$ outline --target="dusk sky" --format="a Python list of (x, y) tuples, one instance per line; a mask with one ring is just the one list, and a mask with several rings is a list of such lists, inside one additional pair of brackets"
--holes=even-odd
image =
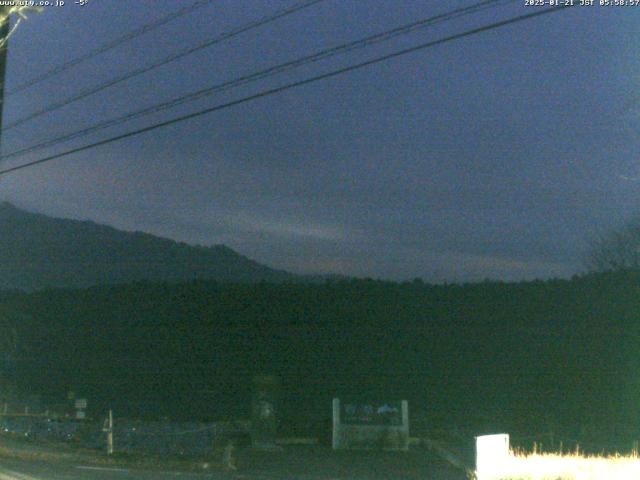
[[(431, 282), (495, 279), (512, 280), (571, 276), (582, 271), (589, 238), (623, 224), (640, 211), (640, 55), (638, 47), (640, 7), (595, 7), (567, 9), (430, 48), (0, 177), (0, 198), (32, 211), (108, 224), (121, 229), (143, 231), (194, 244), (224, 244), (266, 265), (299, 273), (332, 273), (398, 280), (420, 277)], [(3, 132), (2, 149), (6, 153), (330, 47), (477, 2), (469, 0), (327, 0), (230, 39)], [(197, 10), (21, 92), (5, 97), (4, 126), (48, 105), (296, 3), (289, 1), (216, 0)], [(21, 22), (10, 41), (6, 87), (8, 91), (48, 70), (194, 2), (174, 0), (90, 0), (85, 7), (68, 0), (64, 7), (49, 7)], [(425, 42), (540, 9), (518, 0), (293, 70), (126, 123), (54, 147), (2, 162), (2, 169), (25, 162)]]

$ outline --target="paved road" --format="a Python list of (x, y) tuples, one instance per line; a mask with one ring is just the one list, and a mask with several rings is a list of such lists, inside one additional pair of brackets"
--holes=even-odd
[(103, 467), (80, 465), (61, 464), (46, 462), (38, 462), (19, 460), (9, 460), (1, 459), (0, 464), (0, 480), (153, 480), (275, 480), (294, 480), (346, 480), (319, 475), (309, 474), (302, 474), (291, 477), (287, 475), (278, 475), (271, 472), (231, 473), (214, 472), (202, 473), (192, 473), (172, 471), (159, 471), (139, 470), (127, 468)]
[(9, 459), (0, 459), (0, 480), (150, 480), (154, 479), (165, 480), (204, 480), (208, 479), (215, 480), (233, 480), (234, 476), (221, 473), (193, 473), (134, 470), (127, 468), (101, 467), (82, 465)]
[(244, 467), (237, 472), (228, 473), (212, 470), (196, 473), (85, 465), (78, 463), (24, 460), (18, 459), (0, 458), (0, 480), (180, 480), (391, 480), (462, 480), (466, 477), (463, 473), (443, 464), (424, 452), (404, 454), (373, 453), (333, 454), (329, 451), (321, 454), (310, 454), (300, 450), (278, 455), (260, 455), (252, 454), (244, 459)]
[(127, 468), (101, 467), (82, 465), (76, 465), (1, 459), (0, 464), (0, 480), (153, 480), (282, 480), (338, 480), (347, 480), (320, 475), (302, 474), (291, 477), (287, 475), (278, 475), (271, 472), (235, 473), (210, 472), (206, 473), (192, 473), (172, 471), (159, 471), (139, 470)]

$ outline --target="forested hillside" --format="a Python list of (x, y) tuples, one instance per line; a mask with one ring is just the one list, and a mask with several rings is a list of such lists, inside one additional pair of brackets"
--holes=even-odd
[(413, 416), (444, 423), (462, 423), (488, 418), (484, 426), (529, 431), (551, 424), (570, 431), (586, 423), (603, 426), (606, 431), (638, 423), (640, 399), (640, 273), (620, 273), (588, 276), (571, 280), (434, 286), (416, 282), (402, 284), (361, 280), (328, 282), (324, 284), (222, 284), (211, 282), (193, 282), (176, 285), (143, 283), (78, 290), (50, 290), (30, 294), (4, 293), (1, 300), (3, 321), (19, 326), (19, 353), (11, 374), (23, 390), (63, 396), (68, 388), (83, 392), (97, 404), (116, 405), (122, 415), (217, 416), (246, 414), (251, 375), (264, 372), (280, 375), (283, 383), (283, 408), (289, 421), (328, 414), (328, 403), (333, 394), (410, 399)]

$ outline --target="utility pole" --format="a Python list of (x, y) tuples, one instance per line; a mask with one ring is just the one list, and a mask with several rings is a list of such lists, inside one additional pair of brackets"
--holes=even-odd
[(2, 151), (2, 126), (4, 106), (5, 77), (7, 64), (8, 42), (8, 37), (10, 30), (10, 19), (9, 14), (10, 10), (10, 6), (2, 6), (0, 9), (0, 19), (2, 19), (2, 24), (0, 27), (0, 41), (4, 40), (0, 49), (0, 155)]
[(107, 453), (108, 455), (112, 455), (114, 451), (113, 434), (113, 413), (111, 409), (109, 410), (108, 421), (107, 446)]

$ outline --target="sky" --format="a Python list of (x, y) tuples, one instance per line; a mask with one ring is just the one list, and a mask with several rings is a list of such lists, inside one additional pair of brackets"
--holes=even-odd
[[(640, 58), (637, 47), (640, 7), (594, 7), (579, 6), (429, 48), (72, 155), (0, 177), (0, 198), (23, 208), (55, 216), (90, 220), (130, 231), (143, 231), (194, 244), (224, 244), (266, 265), (299, 273), (331, 273), (396, 280), (419, 278), (432, 282), (564, 278), (582, 272), (590, 241), (602, 233), (620, 227), (637, 213), (640, 199)], [(194, 2), (172, 0), (90, 0), (84, 7), (68, 0), (64, 6), (51, 6), (21, 22), (10, 39), (2, 139), (3, 154), (327, 48), (475, 3), (471, 0), (325, 0), (12, 128), (11, 123), (60, 100), (294, 4), (297, 0), (217, 0), (16, 94), (11, 89), (59, 65)], [(543, 8), (528, 6), (521, 0), (498, 6), (213, 95), (18, 158), (0, 160), (0, 167), (6, 168), (392, 52)]]

